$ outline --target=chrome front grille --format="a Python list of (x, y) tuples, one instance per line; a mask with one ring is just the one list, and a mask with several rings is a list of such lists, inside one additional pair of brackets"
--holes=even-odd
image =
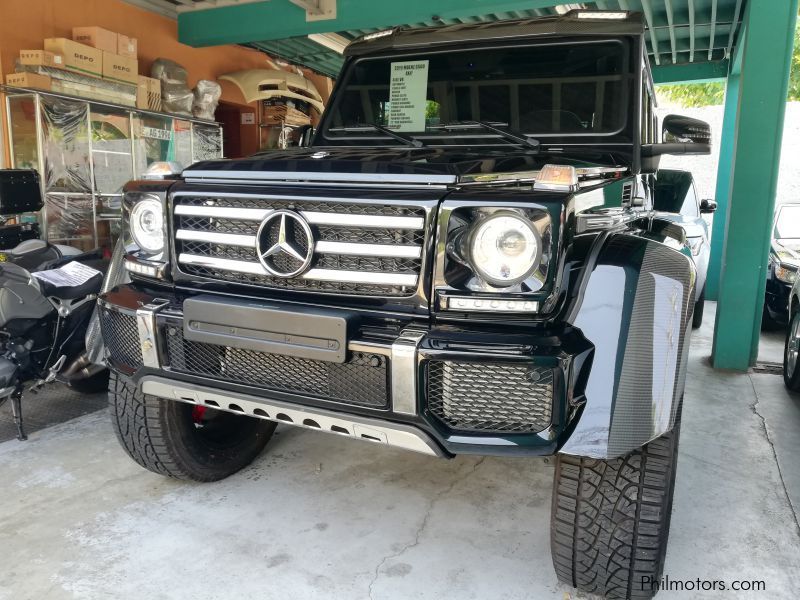
[[(176, 254), (180, 271), (186, 274), (230, 282), (303, 291), (379, 296), (410, 296), (416, 294), (424, 258), (426, 212), (424, 207), (377, 200), (361, 203), (338, 199), (260, 195), (220, 195), (176, 194), (173, 199)], [(312, 229), (314, 240), (313, 257), (309, 269), (295, 277), (283, 278), (269, 273), (259, 261), (257, 247), (259, 226), (275, 210), (290, 210), (300, 214)]]

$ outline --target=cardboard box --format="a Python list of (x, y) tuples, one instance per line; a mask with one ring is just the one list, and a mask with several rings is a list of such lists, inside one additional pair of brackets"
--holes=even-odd
[[(66, 80), (61, 80), (53, 78), (52, 81), (52, 91), (88, 99), (98, 100), (126, 106), (135, 107), (136, 103), (136, 97), (135, 93), (126, 93), (110, 90), (102, 85), (104, 80), (100, 79), (96, 79), (99, 84), (80, 83)], [(132, 91), (137, 88), (131, 87)]]
[(161, 96), (162, 91), (161, 80), (154, 78), (146, 77), (149, 91), (150, 92)]
[(122, 56), (126, 56), (132, 58), (137, 58), (138, 54), (138, 42), (137, 38), (127, 36), (122, 34), (118, 34), (118, 40), (116, 53)]
[(143, 89), (151, 93), (154, 93), (160, 95), (161, 93), (161, 84), (160, 80), (153, 78), (145, 76), (140, 75), (138, 78), (138, 84), (140, 87), (143, 86)]
[(116, 54), (118, 51), (118, 34), (109, 30), (99, 27), (94, 26), (90, 27), (74, 27), (72, 30), (72, 40), (95, 48), (99, 50), (111, 52)]
[(63, 58), (61, 55), (43, 50), (20, 50), (20, 63), (24, 65), (39, 66), (58, 68), (63, 68), (64, 62)]
[(62, 68), (75, 72), (101, 77), (102, 76), (103, 66), (103, 60), (102, 51), (90, 46), (85, 45), (66, 38), (48, 38), (44, 40), (44, 48), (46, 51), (61, 55), (64, 62)]
[[(160, 82), (159, 80), (139, 75), (137, 87), (137, 94), (136, 107), (144, 110), (161, 111), (161, 103)], [(154, 87), (154, 83), (159, 85)]]
[(16, 87), (37, 89), (46, 90), (51, 90), (51, 80), (50, 76), (26, 72), (18, 73), (8, 74), (6, 77), (6, 84), (10, 86)]
[(136, 102), (137, 108), (147, 108), (147, 104), (148, 88), (147, 84), (146, 77), (140, 76), (137, 83), (137, 98)]
[(102, 74), (104, 79), (126, 83), (138, 84), (138, 62), (136, 59), (103, 51), (103, 65)]

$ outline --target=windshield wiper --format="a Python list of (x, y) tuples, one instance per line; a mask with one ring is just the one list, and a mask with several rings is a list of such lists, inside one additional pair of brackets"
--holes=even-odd
[(399, 133), (379, 124), (371, 123), (365, 123), (347, 127), (331, 128), (328, 130), (333, 132), (340, 131), (357, 131), (363, 129), (371, 129), (402, 142), (407, 145), (417, 148), (423, 147), (424, 143), (417, 139), (407, 135)]
[(450, 129), (455, 129), (472, 126), (480, 126), (487, 130), (497, 134), (506, 140), (515, 143), (538, 150), (540, 146), (540, 142), (535, 139), (506, 130), (500, 128), (497, 126), (507, 126), (507, 123), (493, 123), (482, 121), (461, 121), (457, 122), (436, 126), (430, 128), (440, 128), (445, 130)]

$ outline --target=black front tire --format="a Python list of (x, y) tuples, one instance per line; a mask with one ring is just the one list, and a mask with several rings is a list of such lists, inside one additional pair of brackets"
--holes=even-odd
[(649, 599), (657, 592), (653, 584), (660, 580), (663, 569), (668, 539), (677, 460), (679, 429), (677, 424), (673, 430), (623, 458), (603, 460), (558, 455), (551, 518), (551, 550), (554, 566), (559, 580), (585, 592), (599, 594), (610, 599)]
[(705, 286), (694, 306), (692, 325), (692, 329), (698, 329), (702, 326), (704, 312), (705, 302)]
[(253, 461), (265, 447), (274, 432), (276, 424), (265, 420), (205, 408), (202, 421), (198, 421), (194, 405), (142, 394), (128, 378), (112, 372), (109, 383), (109, 400), (113, 426), (119, 442), (130, 457), (143, 467), (158, 474), (178, 479), (206, 482), (220, 480), (238, 471)]
[(784, 383), (789, 390), (796, 392), (800, 392), (800, 357), (796, 358), (793, 362), (790, 359), (790, 353), (793, 343), (796, 349), (800, 342), (799, 338), (800, 334), (800, 309), (796, 309), (793, 313), (787, 333), (785, 344), (783, 370)]

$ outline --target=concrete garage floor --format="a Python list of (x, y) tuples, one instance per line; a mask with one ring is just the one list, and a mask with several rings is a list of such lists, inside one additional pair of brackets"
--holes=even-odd
[[(356, 599), (469, 598), (565, 599), (583, 597), (556, 583), (549, 557), (549, 516), (553, 469), (542, 460), (460, 457), (449, 462), (292, 428), (281, 428), (268, 450), (254, 465), (222, 483), (198, 485), (169, 481), (138, 468), (118, 447), (104, 410), (33, 434), (26, 444), (13, 440), (0, 444), (0, 599), (101, 598), (127, 599), (196, 598)], [(694, 338), (687, 388), (677, 485), (666, 573), (672, 580), (764, 580), (766, 593), (662, 592), (658, 598), (795, 598), (800, 585), (800, 532), (796, 512), (800, 507), (800, 398), (787, 395), (778, 376), (716, 373), (707, 367), (712, 327), (710, 320)]]

